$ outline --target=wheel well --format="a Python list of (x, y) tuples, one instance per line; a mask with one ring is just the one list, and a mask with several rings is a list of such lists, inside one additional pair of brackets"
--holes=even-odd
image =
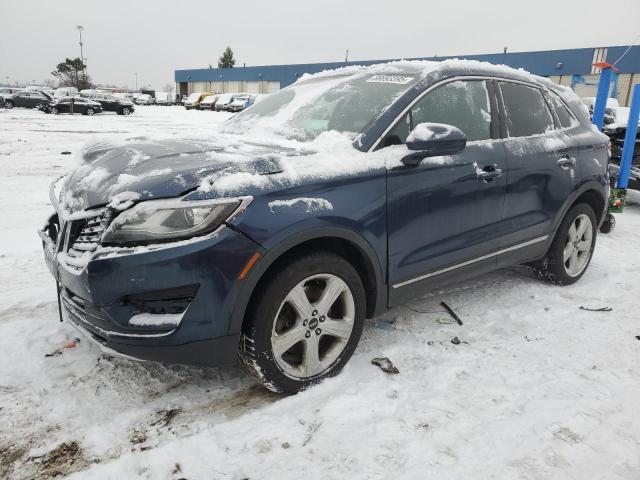
[(580, 195), (575, 201), (573, 205), (580, 203), (585, 203), (591, 206), (595, 214), (597, 219), (597, 223), (599, 224), (604, 214), (605, 200), (600, 193), (595, 190), (587, 190)]
[(354, 243), (339, 237), (323, 237), (308, 240), (296, 245), (279, 256), (267, 269), (262, 275), (253, 290), (245, 312), (249, 312), (257, 296), (257, 292), (261, 292), (263, 284), (267, 282), (270, 276), (289, 260), (309, 251), (324, 250), (339, 255), (352, 264), (360, 276), (365, 290), (366, 300), (366, 318), (373, 317), (377, 299), (377, 292), (376, 277), (373, 265), (366, 254)]

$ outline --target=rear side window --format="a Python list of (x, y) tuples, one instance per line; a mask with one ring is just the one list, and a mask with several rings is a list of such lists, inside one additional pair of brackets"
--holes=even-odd
[(502, 95), (506, 112), (507, 120), (506, 118), (508, 137), (520, 137), (541, 134), (554, 128), (554, 122), (550, 111), (544, 99), (542, 92), (537, 88), (515, 83), (505, 82), (500, 82), (500, 88)]
[(576, 121), (573, 117), (564, 103), (558, 95), (553, 92), (549, 92), (550, 99), (559, 121), (562, 128), (568, 128), (574, 125)]

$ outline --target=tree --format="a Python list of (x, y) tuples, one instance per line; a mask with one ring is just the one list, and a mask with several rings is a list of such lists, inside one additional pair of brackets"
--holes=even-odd
[(78, 89), (78, 91), (92, 87), (92, 83), (90, 78), (86, 73), (86, 66), (81, 58), (73, 58), (75, 59), (66, 58), (64, 62), (58, 64), (55, 68), (57, 69), (50, 73), (59, 80), (62, 87), (74, 87)]
[(221, 57), (219, 58), (218, 63), (218, 68), (233, 68), (236, 62), (233, 52), (230, 47), (227, 46)]

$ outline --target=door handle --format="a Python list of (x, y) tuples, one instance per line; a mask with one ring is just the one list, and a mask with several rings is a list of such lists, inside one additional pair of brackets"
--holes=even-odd
[(477, 170), (477, 176), (478, 180), (481, 180), (485, 182), (490, 182), (502, 175), (502, 169), (496, 167), (492, 165), (488, 165), (481, 170)]
[(557, 163), (559, 167), (565, 170), (574, 169), (576, 165), (576, 159), (568, 156), (569, 155), (564, 155), (559, 159), (558, 159)]

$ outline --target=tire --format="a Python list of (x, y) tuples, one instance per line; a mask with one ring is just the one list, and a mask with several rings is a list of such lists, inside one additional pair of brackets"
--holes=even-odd
[[(343, 258), (330, 252), (319, 251), (304, 255), (288, 262), (267, 277), (263, 288), (251, 305), (245, 318), (239, 352), (240, 360), (247, 370), (272, 391), (288, 394), (296, 393), (340, 372), (352, 355), (359, 341), (364, 323), (366, 299), (361, 279), (352, 265)], [(324, 293), (328, 295), (327, 300), (322, 301)]]
[(569, 285), (578, 281), (586, 271), (590, 263), (595, 246), (597, 233), (597, 223), (595, 213), (589, 205), (581, 203), (573, 206), (565, 216), (545, 257), (541, 260), (533, 264), (534, 271), (540, 278), (557, 285)]
[(129, 116), (131, 112), (130, 109), (128, 107), (123, 107), (120, 112), (121, 114), (127, 116), (128, 114)]
[(14, 106), (13, 102), (9, 100), (5, 101), (5, 108), (8, 109), (12, 109)]
[(605, 219), (600, 228), (600, 232), (606, 234), (611, 233), (614, 229), (616, 224), (616, 220), (614, 215), (610, 213), (608, 213), (605, 218)]
[(53, 107), (51, 111), (52, 114), (57, 115), (59, 114), (59, 111), (57, 107)]
[(86, 115), (93, 116), (95, 112), (94, 111), (92, 108), (87, 108), (85, 112)]

